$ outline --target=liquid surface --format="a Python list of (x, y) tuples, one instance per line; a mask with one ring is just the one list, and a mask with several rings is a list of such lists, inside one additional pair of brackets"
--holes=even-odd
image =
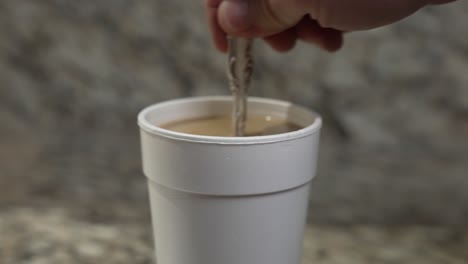
[[(231, 137), (235, 136), (232, 126), (232, 118), (229, 116), (220, 116), (216, 117), (210, 117), (172, 122), (159, 127), (177, 132), (191, 134), (209, 136)], [(258, 115), (250, 115), (247, 119), (244, 136), (259, 136), (279, 134), (290, 132), (302, 129), (300, 126), (287, 122), (285, 119), (272, 116)]]

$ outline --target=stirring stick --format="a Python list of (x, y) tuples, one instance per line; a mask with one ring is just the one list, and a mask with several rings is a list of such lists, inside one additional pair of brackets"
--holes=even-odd
[(229, 46), (228, 53), (228, 75), (230, 88), (234, 98), (233, 114), (232, 115), (233, 121), (234, 135), (239, 137), (244, 136), (245, 130), (245, 126), (247, 119), (247, 98), (249, 86), (253, 68), (252, 49), (252, 45), (253, 41), (250, 39), (228, 37), (228, 42)]

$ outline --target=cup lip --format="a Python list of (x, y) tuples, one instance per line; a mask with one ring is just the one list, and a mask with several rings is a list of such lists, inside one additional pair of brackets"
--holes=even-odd
[(316, 116), (313, 123), (306, 127), (295, 131), (273, 135), (244, 137), (227, 137), (211, 136), (197, 135), (178, 132), (173, 131), (159, 127), (150, 123), (147, 118), (147, 115), (156, 109), (176, 104), (205, 101), (220, 101), (224, 102), (233, 100), (231, 96), (200, 96), (198, 97), (193, 97), (169, 100), (151, 105), (143, 109), (138, 115), (138, 124), (141, 129), (151, 135), (182, 141), (197, 143), (224, 145), (250, 145), (265, 144), (293, 140), (309, 136), (320, 131), (322, 124), (322, 120), (319, 114), (304, 107), (288, 102), (281, 100), (267, 98), (253, 97), (248, 98), (249, 102), (256, 102), (260, 103), (282, 105), (286, 107), (292, 106), (308, 112)]

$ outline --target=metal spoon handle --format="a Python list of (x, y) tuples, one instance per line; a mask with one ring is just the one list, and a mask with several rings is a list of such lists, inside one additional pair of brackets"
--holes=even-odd
[(244, 136), (245, 126), (247, 118), (247, 98), (251, 76), (252, 76), (253, 65), (252, 52), (253, 41), (249, 39), (228, 37), (228, 75), (230, 88), (234, 98), (233, 115), (233, 124), (235, 136)]

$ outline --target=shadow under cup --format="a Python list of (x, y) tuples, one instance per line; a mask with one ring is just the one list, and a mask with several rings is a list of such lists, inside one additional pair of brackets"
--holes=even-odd
[(163, 102), (144, 109), (138, 117), (141, 135), (143, 170), (148, 179), (157, 264), (208, 264), (212, 263), (235, 264), (244, 263), (267, 264), (299, 264), (301, 259), (303, 234), (305, 225), (310, 183), (315, 174), (318, 154), (321, 119), (318, 114), (290, 103), (271, 99), (250, 98), (248, 105), (249, 114), (277, 116), (305, 128), (291, 132), (266, 136), (244, 137), (215, 137), (185, 134), (163, 129), (157, 126), (176, 121), (201, 118), (218, 115), (230, 115), (232, 107), (232, 97), (201, 97)]

